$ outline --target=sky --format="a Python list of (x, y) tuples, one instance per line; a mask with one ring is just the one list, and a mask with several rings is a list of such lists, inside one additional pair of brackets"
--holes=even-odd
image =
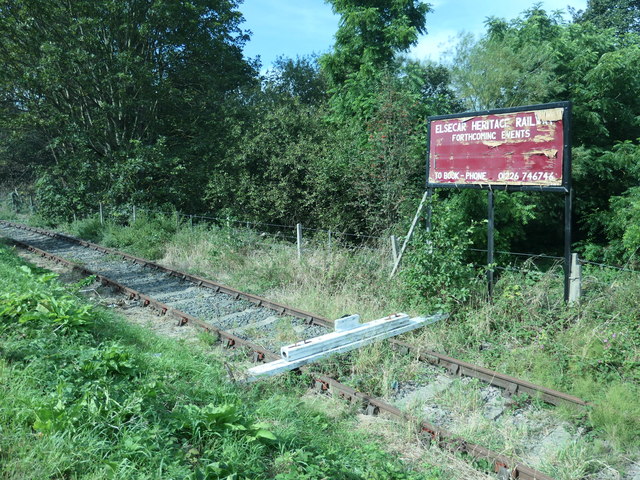
[[(337, 29), (339, 17), (332, 12), (331, 6), (323, 0), (245, 0), (239, 7), (245, 18), (244, 28), (252, 32), (251, 39), (245, 47), (245, 56), (252, 58), (260, 57), (263, 70), (268, 69), (279, 55), (290, 58), (329, 52), (334, 42), (334, 35)], [(422, 60), (446, 61), (459, 33), (464, 32), (480, 35), (484, 32), (484, 21), (491, 16), (509, 19), (516, 17), (539, 0), (429, 0), (433, 10), (427, 16), (427, 34), (420, 37), (418, 44), (408, 53), (411, 57)], [(543, 0), (538, 2), (548, 11), (565, 10), (570, 6), (579, 10), (585, 8), (587, 0)]]

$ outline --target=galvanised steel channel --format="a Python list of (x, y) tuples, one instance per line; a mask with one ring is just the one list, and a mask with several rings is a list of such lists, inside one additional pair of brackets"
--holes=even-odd
[[(331, 377), (313, 374), (308, 366), (303, 369), (314, 376), (316, 389), (320, 391), (328, 391), (351, 402), (360, 404), (368, 414), (384, 412), (396, 418), (408, 421), (418, 426), (425, 439), (449, 451), (465, 454), (474, 459), (485, 459), (492, 463), (495, 471), (505, 478), (529, 480), (554, 480), (548, 476), (489, 449), (466, 441), (439, 427), (406, 414), (394, 406), (378, 398), (359, 392)], [(111, 286), (135, 299), (141, 300), (145, 306), (151, 306), (161, 313), (176, 318), (180, 325), (190, 323), (217, 334), (224, 345), (228, 347), (242, 346), (252, 350), (255, 362), (281, 358), (277, 354), (249, 341), (218, 328), (182, 311), (173, 308), (151, 297), (71, 261), (16, 240), (11, 240), (15, 245), (68, 266), (86, 275), (93, 275), (103, 283)], [(168, 268), (128, 254), (94, 244), (71, 236), (0, 220), (2, 224), (74, 243), (112, 255), (116, 255), (143, 266), (159, 270), (218, 292), (226, 293), (237, 299), (241, 298), (283, 314), (298, 317), (310, 323), (331, 327), (333, 322), (324, 318), (215, 283), (203, 278)], [(522, 392), (538, 394), (553, 404), (561, 401), (586, 405), (583, 400), (486, 369), (433, 352), (425, 351), (418, 356), (421, 360), (448, 367), (451, 374), (469, 375), (507, 389), (509, 393)], [(416, 348), (408, 344), (393, 340), (396, 348), (414, 353)]]

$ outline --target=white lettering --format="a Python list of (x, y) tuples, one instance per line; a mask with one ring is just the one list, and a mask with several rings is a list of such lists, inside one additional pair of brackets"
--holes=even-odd
[(467, 180), (471, 180), (478, 181), (482, 180), (486, 181), (487, 180), (486, 175), (487, 177), (487, 172), (474, 172), (466, 171), (465, 174), (465, 179)]
[(479, 133), (474, 133), (452, 134), (452, 141), (457, 142), (479, 141), (492, 140), (496, 140), (496, 132), (477, 132)]
[(472, 122), (472, 130), (489, 130), (502, 128), (506, 128), (508, 124), (508, 118), (505, 117), (496, 119), (477, 120)]
[(467, 124), (463, 122), (457, 122), (455, 123), (445, 123), (443, 124), (439, 123), (435, 125), (435, 132), (438, 134), (444, 133), (461, 132), (465, 132), (467, 128)]
[(531, 134), (530, 130), (526, 129), (520, 129), (522, 130), (517, 130), (501, 131), (501, 137), (503, 140), (508, 139), (515, 139), (530, 138)]

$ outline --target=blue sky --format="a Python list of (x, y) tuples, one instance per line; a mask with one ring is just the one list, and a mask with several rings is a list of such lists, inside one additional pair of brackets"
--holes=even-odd
[[(245, 48), (245, 55), (252, 58), (260, 56), (264, 70), (280, 55), (293, 58), (314, 53), (320, 54), (329, 51), (333, 44), (333, 37), (338, 25), (338, 17), (333, 14), (330, 5), (321, 0), (245, 0), (240, 9), (245, 18), (244, 28), (253, 31), (252, 37)], [(410, 53), (412, 57), (420, 59), (447, 60), (446, 52), (451, 49), (459, 32), (482, 34), (486, 17), (493, 16), (510, 19), (532, 6), (537, 1), (507, 0), (430, 0), (433, 10), (427, 17), (427, 35), (423, 36)], [(545, 0), (540, 2), (547, 11), (564, 10), (569, 6), (579, 9), (585, 9), (586, 0)]]

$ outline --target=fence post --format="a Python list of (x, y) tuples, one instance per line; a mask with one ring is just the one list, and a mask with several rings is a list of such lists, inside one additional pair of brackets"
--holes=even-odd
[(397, 238), (395, 235), (391, 235), (390, 238), (391, 245), (392, 251), (394, 265), (398, 257), (398, 247)]
[(331, 250), (332, 244), (332, 232), (330, 229), (328, 232), (328, 249)]
[(298, 222), (296, 226), (297, 240), (297, 251), (298, 259), (301, 260), (302, 256), (302, 225)]
[(190, 219), (190, 228), (193, 229), (193, 215), (189, 215)]
[(180, 228), (179, 227), (180, 218), (180, 214), (177, 210), (176, 213), (176, 229)]
[(134, 204), (132, 207), (132, 222), (135, 223), (136, 221), (136, 207)]
[(579, 302), (581, 294), (581, 266), (578, 260), (578, 254), (574, 252), (571, 256), (571, 261), (569, 283), (569, 303), (571, 304)]
[(99, 210), (100, 222), (102, 226), (104, 223), (103, 209), (103, 205), (101, 201), (99, 204)]

